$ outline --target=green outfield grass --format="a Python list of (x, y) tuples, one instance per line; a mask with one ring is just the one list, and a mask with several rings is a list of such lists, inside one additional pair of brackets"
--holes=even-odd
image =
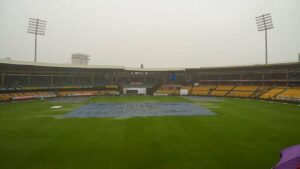
[[(272, 103), (263, 101), (227, 98), (220, 101), (192, 101), (182, 97), (96, 97), (80, 102), (56, 102), (45, 100), (0, 104), (0, 169), (7, 169), (269, 169), (278, 161), (279, 151), (283, 148), (300, 143), (300, 107), (292, 104)], [(195, 102), (208, 108), (218, 114), (213, 116), (165, 117), (139, 117), (122, 119), (106, 118), (78, 118), (58, 119), (51, 116), (52, 115), (67, 113), (76, 108), (92, 102)], [(63, 109), (49, 109), (55, 105), (62, 105)]]

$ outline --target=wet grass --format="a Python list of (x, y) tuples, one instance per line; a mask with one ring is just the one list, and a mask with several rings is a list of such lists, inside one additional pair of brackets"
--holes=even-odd
[[(205, 169), (246, 169), (271, 168), (278, 160), (279, 151), (283, 148), (300, 143), (300, 107), (290, 104), (272, 103), (254, 100), (232, 99), (226, 99), (217, 102), (209, 101), (194, 101), (181, 97), (158, 97), (148, 96), (139, 97), (133, 96), (127, 97), (94, 97), (81, 103), (63, 102), (59, 103), (47, 101), (34, 101), (0, 104), (0, 168), (7, 169), (81, 169), (107, 168), (114, 169), (154, 169), (192, 169), (196, 168)], [(63, 114), (88, 103), (96, 102), (195, 102), (216, 112), (217, 116), (164, 117), (139, 117), (123, 119), (105, 118), (80, 118), (56, 119), (46, 115)], [(63, 109), (49, 109), (55, 105), (62, 105)]]

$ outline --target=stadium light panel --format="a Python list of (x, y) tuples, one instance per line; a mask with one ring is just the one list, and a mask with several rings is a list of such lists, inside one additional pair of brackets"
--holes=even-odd
[(34, 55), (34, 61), (37, 62), (37, 35), (45, 35), (46, 23), (46, 21), (38, 19), (39, 18), (29, 18), (27, 33), (34, 34), (35, 36), (35, 45), (34, 52), (35, 50)]
[(271, 14), (269, 12), (268, 14), (264, 14), (255, 18), (256, 20), (257, 28), (259, 32), (264, 31), (265, 31), (265, 64), (268, 64), (268, 46), (267, 35), (267, 31), (270, 29), (274, 29), (274, 27)]

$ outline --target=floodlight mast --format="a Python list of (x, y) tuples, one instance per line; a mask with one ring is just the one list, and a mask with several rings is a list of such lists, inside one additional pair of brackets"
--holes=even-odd
[(38, 19), (39, 18), (29, 18), (27, 33), (30, 33), (35, 35), (35, 40), (34, 57), (34, 62), (37, 62), (37, 35), (45, 35), (46, 21)]
[(268, 64), (268, 43), (267, 39), (268, 35), (267, 32), (269, 29), (273, 29), (274, 27), (272, 20), (271, 14), (269, 12), (268, 14), (264, 14), (260, 16), (256, 17), (256, 22), (258, 30), (259, 31), (265, 31), (265, 64)]

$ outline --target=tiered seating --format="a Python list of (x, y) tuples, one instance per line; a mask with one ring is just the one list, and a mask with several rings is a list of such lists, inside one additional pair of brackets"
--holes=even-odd
[(110, 95), (119, 95), (120, 94), (119, 91), (113, 90), (102, 90), (104, 91), (99, 91), (99, 95), (103, 96)]
[(12, 93), (11, 92), (10, 97), (20, 97), (25, 95), (22, 93)]
[(249, 97), (254, 93), (250, 91), (242, 91), (244, 92), (240, 91), (232, 91), (226, 96), (237, 97)]
[(61, 92), (57, 92), (57, 95), (62, 97), (71, 96), (94, 96), (99, 94), (99, 92), (97, 91), (59, 91)]
[(205, 96), (203, 95), (208, 95), (209, 91), (193, 90), (192, 89), (191, 95), (200, 95)]
[(229, 92), (225, 90), (223, 91), (215, 90), (217, 91), (212, 91), (210, 95), (215, 96), (224, 96)]
[(271, 86), (262, 86), (258, 88), (252, 96), (251, 94), (251, 98), (258, 98), (270, 90)]
[(0, 101), (7, 101), (11, 100), (11, 98), (9, 94), (0, 94)]
[(86, 96), (105, 95), (118, 95), (120, 94), (119, 91), (113, 90), (105, 90), (101, 91), (93, 90), (91, 91), (61, 91), (56, 93), (52, 92), (24, 92), (14, 93), (4, 94), (0, 94), (0, 101), (20, 100), (34, 99), (51, 97), (62, 96), (60, 97), (73, 96)]
[(272, 99), (278, 94), (284, 91), (285, 90), (287, 90), (285, 88), (281, 87), (277, 87), (272, 89), (260, 96), (261, 99)]
[[(246, 99), (247, 97), (256, 98), (277, 100), (296, 101), (300, 101), (300, 87), (282, 87), (260, 86), (239, 86), (223, 85), (215, 86), (209, 85), (193, 87), (192, 86), (170, 85), (163, 85), (154, 93), (157, 95), (180, 95), (180, 89), (186, 89), (189, 91), (189, 95), (204, 96), (210, 95), (213, 96), (245, 97)], [(24, 92), (12, 93), (0, 94), (0, 101), (20, 100), (31, 99), (43, 98), (47, 97), (66, 96), (84, 96), (107, 95), (120, 95), (119, 91), (112, 89), (105, 89), (100, 91), (98, 90), (70, 91), (48, 92), (41, 91), (39, 92)]]
[(175, 89), (171, 90), (172, 89), (160, 89), (155, 92), (157, 95), (162, 95), (160, 94), (165, 95), (179, 95), (180, 91)]
[(32, 95), (26, 95), (26, 93), (11, 93), (10, 96), (11, 100), (21, 100), (34, 99), (34, 96)]
[(220, 85), (218, 86), (217, 86), (216, 90), (221, 91), (228, 91), (232, 89), (233, 88), (235, 87), (230, 85), (229, 86), (225, 85)]
[(258, 89), (260, 87), (258, 86), (237, 86), (232, 90), (237, 91), (254, 91)]
[(299, 87), (297, 88), (289, 88), (285, 91), (279, 94), (276, 98), (276, 99), (283, 100), (300, 100), (300, 89)]
[(213, 86), (209, 85), (210, 86), (201, 86), (193, 87), (190, 93), (192, 95), (208, 95), (210, 91), (214, 90), (216, 87), (217, 86)]
[(56, 94), (53, 92), (24, 92), (20, 93), (22, 92), (18, 93), (2, 94), (0, 94), (0, 101), (18, 100), (37, 99), (36, 98), (54, 97), (56, 97)]
[(182, 86), (181, 89), (186, 89), (190, 92), (192, 90), (192, 86)]
[(234, 88), (234, 86), (226, 85), (220, 85), (218, 86), (217, 86), (216, 90), (212, 91), (210, 95), (215, 96), (225, 96), (228, 92)]
[(236, 87), (232, 89), (233, 90), (229, 92), (227, 96), (236, 97), (249, 97), (260, 87), (258, 86), (236, 86)]
[(177, 85), (163, 85), (153, 94), (158, 95), (178, 95), (180, 94), (180, 90), (181, 86)]
[(33, 92), (30, 94), (36, 98), (40, 98), (51, 97), (56, 97), (56, 94), (53, 92)]

